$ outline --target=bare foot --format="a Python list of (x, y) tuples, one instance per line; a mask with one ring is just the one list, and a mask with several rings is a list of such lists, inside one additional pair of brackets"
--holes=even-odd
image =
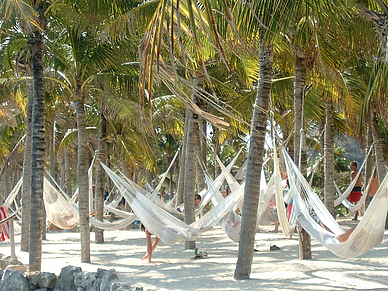
[(148, 258), (148, 254), (147, 254), (140, 260), (144, 260)]
[(269, 231), (272, 233), (278, 233), (278, 230), (276, 229)]

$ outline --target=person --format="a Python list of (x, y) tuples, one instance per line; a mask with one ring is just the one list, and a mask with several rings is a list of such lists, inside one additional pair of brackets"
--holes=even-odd
[(166, 188), (164, 185), (161, 190), (160, 196), (162, 201), (165, 203), (166, 203), (166, 194), (165, 190)]
[(199, 194), (195, 194), (195, 209), (199, 209), (200, 204), (201, 200), (201, 195)]
[(225, 198), (231, 193), (231, 189), (230, 189), (229, 185), (227, 185), (225, 190), (221, 191), (222, 196)]
[(375, 171), (373, 175), (370, 179), (370, 185), (368, 193), (369, 201), (370, 202), (371, 202), (373, 198), (379, 187), (379, 182)]
[[(286, 195), (289, 189), (289, 184), (288, 180), (287, 175), (284, 171), (281, 171), (281, 185), (283, 193), (283, 196)], [(270, 199), (269, 206), (272, 208), (276, 208), (276, 201), (275, 194), (274, 192)], [(289, 220), (290, 213), (291, 215), (292, 203), (290, 208), (286, 203), (285, 203), (287, 217)], [(278, 233), (279, 223), (279, 221), (277, 221), (276, 223), (275, 221), (275, 226), (273, 230), (269, 231), (273, 233)], [(292, 238), (292, 234), (291, 237), (289, 238)]]
[(347, 240), (356, 227), (353, 227), (347, 231), (343, 234), (339, 235), (335, 237), (338, 241), (343, 242)]
[(145, 232), (146, 236), (147, 248), (147, 252), (145, 256), (140, 260), (143, 260), (148, 259), (148, 263), (151, 263), (152, 254), (153, 252), (156, 248), (160, 241), (160, 240), (156, 235), (154, 242), (152, 243), (151, 233), (147, 230), (143, 224), (141, 224), (141, 231)]
[(104, 193), (104, 200), (109, 203), (110, 202), (108, 198), (109, 198), (109, 192), (107, 187), (106, 186)]
[[(122, 197), (119, 203), (119, 206), (122, 211), (124, 211), (125, 207), (125, 199), (126, 198)], [(119, 190), (117, 188), (116, 193), (116, 198), (117, 198), (121, 195)]]
[[(362, 177), (361, 172), (358, 177), (354, 187), (348, 198), (349, 202), (356, 204), (360, 199), (362, 195), (361, 189), (362, 183)], [(351, 174), (350, 175), (351, 181), (353, 181), (356, 177), (359, 172), (356, 161), (354, 161), (350, 163)], [(356, 210), (354, 218), (351, 220), (357, 221), (359, 212), (357, 211)]]

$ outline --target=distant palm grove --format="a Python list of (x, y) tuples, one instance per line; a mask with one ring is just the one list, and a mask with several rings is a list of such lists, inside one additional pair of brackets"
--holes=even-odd
[[(249, 279), (254, 248), (255, 220), (249, 219), (258, 209), (260, 173), (265, 159), (273, 154), (272, 137), (278, 147), (284, 146), (305, 175), (309, 166), (321, 159), (321, 174), (320, 192), (326, 207), (334, 216), (334, 182), (339, 171), (347, 171), (347, 162), (341, 162), (345, 149), (338, 147), (334, 140), (352, 136), (365, 153), (373, 146), (365, 171), (365, 178), (369, 178), (375, 164), (380, 182), (385, 176), (388, 147), (387, 97), (388, 69), (388, 6), (385, 0), (259, 0), (229, 1), (151, 0), (147, 1), (109, 0), (23, 0), (0, 0), (0, 22), (1, 26), (0, 63), (0, 181), (2, 201), (22, 176), (23, 184), (19, 198), (22, 202), (21, 250), (29, 253), (29, 271), (41, 270), (42, 242), (46, 227), (43, 196), (43, 178), (49, 174), (70, 197), (78, 187), (80, 222), (81, 262), (90, 262), (89, 186), (88, 169), (95, 156), (93, 183), (95, 187), (97, 219), (103, 220), (104, 190), (113, 188), (100, 163), (120, 172), (143, 187), (147, 183), (154, 185), (179, 150), (179, 158), (173, 165), (165, 184), (169, 193), (177, 195), (177, 204), (185, 203), (185, 223), (194, 222), (194, 194), (206, 187), (203, 168), (214, 178), (221, 172), (215, 156), (227, 165), (241, 149), (234, 173), (246, 162), (244, 197), (239, 253), (234, 275), (236, 279)], [(309, 258), (309, 236), (301, 230), (300, 243), (303, 247), (299, 258)], [(96, 242), (104, 242), (104, 231), (95, 228)], [(193, 248), (192, 242), (186, 242), (186, 248)]]

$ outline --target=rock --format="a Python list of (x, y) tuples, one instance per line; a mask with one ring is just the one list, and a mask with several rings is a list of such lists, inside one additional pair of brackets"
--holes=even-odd
[(108, 270), (97, 269), (99, 270), (96, 272), (101, 272), (103, 275), (101, 279), (100, 289), (98, 290), (103, 291), (110, 291), (111, 289), (111, 285), (116, 282), (119, 282), (119, 279), (115, 270), (114, 269)]
[(72, 266), (69, 266), (62, 268), (61, 273), (58, 278), (57, 283), (54, 289), (54, 291), (73, 291), (77, 290), (74, 282), (74, 278), (76, 274), (82, 272), (82, 269), (79, 267)]
[(7, 269), (8, 266), (12, 266), (13, 269), (25, 272), (27, 269), (21, 262), (8, 256), (2, 256), (0, 259), (1, 265), (1, 269), (3, 270)]
[(17, 270), (10, 269), (6, 269), (1, 279), (0, 284), (0, 291), (16, 291), (14, 290), (23, 291), (30, 291), (30, 288), (28, 280), (23, 274), (23, 273)]
[(44, 272), (35, 272), (27, 274), (27, 278), (29, 281), (30, 286), (31, 290), (37, 289), (40, 288), (46, 288), (51, 290), (55, 288), (57, 281), (57, 277), (54, 273)]
[[(129, 283), (119, 282), (113, 282), (111, 286), (110, 291), (132, 291), (133, 289), (133, 288)], [(144, 290), (142, 289), (138, 291), (140, 291)]]

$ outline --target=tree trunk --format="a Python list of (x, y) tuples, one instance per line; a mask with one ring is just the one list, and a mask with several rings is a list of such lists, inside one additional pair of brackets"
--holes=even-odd
[[(371, 115), (372, 113), (372, 132), (375, 150), (376, 164), (379, 182), (381, 185), (381, 183), (384, 178), (386, 173), (385, 162), (384, 154), (381, 135), (380, 132), (378, 125), (378, 118), (377, 114), (375, 110), (372, 110)], [(388, 220), (388, 215), (387, 218)]]
[[(193, 138), (195, 142), (194, 146), (195, 148), (194, 154), (195, 160), (196, 170), (197, 184), (197, 188), (198, 192), (202, 191), (202, 190), (207, 188), (203, 170), (202, 168), (204, 165), (204, 161), (202, 160), (201, 149), (201, 139), (200, 126), (202, 123), (202, 119), (198, 118), (194, 124), (193, 129)], [(200, 160), (203, 164), (201, 167)]]
[[(28, 78), (27, 81), (27, 94), (26, 121), (26, 132), (24, 154), (23, 169), (22, 204), (23, 207), (22, 214), (21, 245), (21, 251), (28, 252), (29, 240), (29, 234), (30, 212), (30, 201), (31, 179), (31, 169), (32, 147), (32, 114), (34, 98), (34, 84), (33, 80)], [(31, 69), (27, 67), (27, 77), (32, 75)]]
[[(372, 132), (374, 144), (375, 153), (376, 161), (376, 165), (379, 183), (380, 184), (381, 184), (386, 174), (385, 161), (381, 135), (378, 125), (378, 116), (375, 109), (373, 109), (377, 107), (374, 103), (372, 106), (372, 112), (371, 110), (372, 118), (371, 116), (372, 122)], [(387, 214), (385, 225), (385, 229), (388, 229), (388, 216)]]
[(268, 106), (271, 92), (272, 76), (273, 52), (271, 45), (264, 46), (261, 32), (260, 34), (260, 45), (259, 52), (260, 74), (258, 82), (258, 90), (255, 105), (253, 111), (253, 115), (251, 127), (251, 136), (249, 145), (249, 149), (246, 178), (244, 193), (244, 199), (242, 213), (242, 219), (238, 257), (234, 277), (236, 280), (249, 279), (251, 271), (256, 230), (257, 214), (260, 189), (260, 173), (262, 168), (263, 160)]
[[(213, 128), (213, 132), (212, 141), (214, 148), (214, 154), (219, 157), (220, 157), (221, 147), (219, 141), (219, 136), (220, 130), (214, 127)], [(214, 161), (215, 166), (214, 173), (214, 179), (220, 175), (221, 171), (220, 167), (215, 158)]]
[(325, 101), (326, 109), (326, 119), (324, 139), (324, 199), (324, 203), (326, 207), (332, 215), (335, 218), (334, 195), (335, 191), (334, 182), (334, 174), (335, 170), (334, 163), (334, 134), (333, 111), (333, 105), (332, 101)]
[[(43, 68), (43, 38), (40, 30), (35, 28), (30, 37), (30, 41), (29, 45), (31, 54), (31, 60), (33, 73), (34, 87), (34, 99), (32, 115), (32, 122), (33, 126), (32, 133), (32, 148), (31, 171), (33, 178), (31, 182), (30, 220), (29, 233), (29, 272), (41, 271), (42, 249), (42, 229), (45, 225), (45, 217), (43, 217), (43, 185), (45, 158), (45, 120), (46, 114), (45, 109)], [(43, 13), (39, 13), (42, 18)]]
[(75, 103), (76, 109), (78, 133), (78, 161), (77, 165), (78, 173), (79, 202), (78, 201), (79, 209), (80, 230), (81, 244), (81, 262), (86, 263), (90, 263), (90, 238), (89, 215), (89, 188), (92, 185), (89, 185), (88, 172), (88, 159), (89, 153), (87, 145), (87, 138), (85, 114), (84, 105), (84, 98), (79, 98)]
[[(366, 186), (372, 177), (375, 164), (375, 156), (373, 150), (370, 155), (367, 158), (365, 174), (365, 180)], [(369, 120), (367, 128), (366, 141), (367, 144), (366, 149), (366, 153), (368, 153), (373, 143), (373, 138), (371, 126), (371, 120), (370, 115), (368, 119)], [(365, 201), (365, 209), (369, 206), (370, 200), (367, 198)]]
[[(184, 121), (188, 123), (188, 127), (186, 143), (186, 153), (184, 181), (184, 220), (186, 224), (190, 224), (194, 222), (195, 216), (194, 206), (195, 188), (196, 173), (195, 164), (196, 157), (195, 156), (195, 150), (196, 136), (194, 130), (196, 125), (193, 123), (198, 123), (198, 115), (194, 114), (190, 109), (189, 111), (188, 118)], [(195, 100), (196, 98), (196, 89), (199, 83), (196, 75), (193, 79), (193, 86), (192, 99)], [(185, 241), (185, 249), (195, 249), (195, 241)]]
[(176, 197), (177, 195), (176, 202), (176, 206), (180, 205), (183, 201), (185, 184), (185, 174), (186, 160), (187, 140), (189, 123), (188, 122), (189, 116), (191, 111), (187, 108), (186, 107), (185, 117), (184, 134), (182, 142), (181, 151), (179, 157), (179, 174), (177, 188)]
[[(96, 217), (99, 221), (103, 221), (104, 207), (105, 178), (105, 172), (100, 163), (101, 162), (106, 165), (107, 155), (107, 121), (103, 113), (103, 109), (102, 107), (100, 117), (100, 123), (98, 141), (98, 150), (96, 160), (96, 185), (95, 189), (96, 193), (96, 209), (98, 212)], [(95, 243), (104, 243), (104, 233), (102, 229), (96, 228), (95, 231)]]
[[(305, 81), (307, 68), (306, 65), (305, 52), (301, 47), (297, 46), (293, 46), (293, 50), (295, 57), (295, 79), (294, 94), (294, 125), (295, 129), (294, 140), (294, 160), (301, 170), (302, 141), (301, 141), (303, 126), (303, 107), (305, 88)], [(298, 226), (299, 238), (299, 259), (307, 259), (311, 258), (311, 242), (310, 237), (304, 229)]]
[(65, 187), (67, 195), (70, 197), (72, 197), (73, 193), (72, 189), (71, 174), (71, 152), (69, 149), (65, 149), (64, 151), (65, 167), (65, 183), (66, 187)]
[(56, 164), (55, 145), (55, 137), (56, 139), (55, 132), (55, 122), (51, 122), (50, 124), (49, 135), (50, 140), (49, 141), (49, 145), (50, 149), (49, 164), (50, 175), (57, 181), (56, 172)]

